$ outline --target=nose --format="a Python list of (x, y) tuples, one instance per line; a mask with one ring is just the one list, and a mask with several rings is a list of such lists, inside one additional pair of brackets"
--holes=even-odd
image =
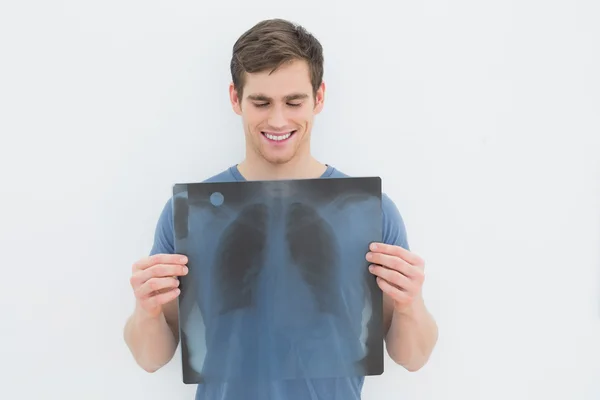
[(276, 106), (271, 108), (271, 110), (269, 114), (267, 123), (275, 130), (280, 130), (284, 129), (287, 123), (285, 116), (285, 112), (281, 106)]

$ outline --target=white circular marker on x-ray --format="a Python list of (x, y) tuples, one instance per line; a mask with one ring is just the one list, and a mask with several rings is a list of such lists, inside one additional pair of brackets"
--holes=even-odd
[(224, 196), (219, 192), (215, 192), (211, 194), (210, 198), (211, 204), (213, 204), (215, 206), (219, 206), (223, 204), (224, 200)]

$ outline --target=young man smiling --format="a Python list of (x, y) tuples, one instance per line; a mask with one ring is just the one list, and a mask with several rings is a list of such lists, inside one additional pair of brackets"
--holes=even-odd
[[(260, 22), (242, 35), (234, 45), (231, 66), (232, 82), (229, 89), (232, 108), (242, 119), (247, 152), (243, 161), (210, 178), (206, 182), (346, 177), (342, 172), (317, 160), (311, 155), (310, 140), (314, 118), (323, 108), (325, 93), (322, 47), (318, 41), (301, 27), (284, 20), (276, 19)], [(424, 280), (424, 260), (409, 250), (404, 222), (392, 199), (383, 194), (383, 242), (374, 244), (365, 256), (384, 296), (384, 330), (387, 353), (395, 362), (410, 371), (416, 371), (426, 364), (437, 341), (437, 325), (425, 306), (421, 291)], [(150, 255), (134, 263), (130, 280), (136, 299), (136, 306), (125, 327), (125, 339), (137, 363), (148, 372), (156, 371), (171, 360), (179, 343), (177, 301), (179, 293), (177, 277), (188, 273), (187, 259), (174, 253), (172, 203), (168, 200), (159, 218)], [(274, 399), (279, 400), (351, 400), (360, 399), (364, 377), (288, 380), (271, 382), (215, 383), (198, 385), (196, 399), (217, 400), (235, 399), (254, 400)]]

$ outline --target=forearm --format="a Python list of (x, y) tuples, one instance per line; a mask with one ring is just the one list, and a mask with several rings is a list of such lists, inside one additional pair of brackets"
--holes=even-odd
[(438, 330), (436, 322), (426, 308), (422, 298), (414, 302), (410, 307), (402, 311), (394, 310), (391, 324), (386, 336), (386, 345), (388, 353), (393, 360), (398, 364), (403, 366), (410, 371), (415, 371), (423, 367), (427, 362), (437, 341), (438, 335)]
[(137, 363), (145, 370), (149, 372), (154, 372), (169, 362), (172, 358), (177, 347), (177, 340), (167, 322), (163, 313), (155, 317), (149, 315), (139, 308), (137, 308), (128, 320), (125, 327), (124, 334), (125, 340)]

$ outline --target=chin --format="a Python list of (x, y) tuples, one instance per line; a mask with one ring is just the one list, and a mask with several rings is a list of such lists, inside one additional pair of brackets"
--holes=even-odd
[(279, 155), (271, 154), (267, 153), (269, 152), (262, 152), (262, 155), (265, 160), (271, 164), (278, 165), (286, 164), (287, 163), (293, 159), (295, 154), (285, 155), (277, 154)]

